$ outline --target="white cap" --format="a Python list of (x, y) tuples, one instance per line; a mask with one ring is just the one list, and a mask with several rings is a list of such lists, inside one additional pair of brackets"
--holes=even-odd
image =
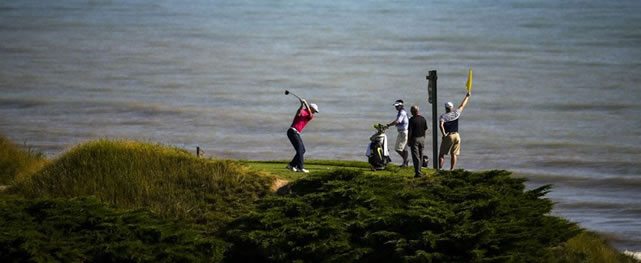
[(451, 109), (454, 107), (454, 106), (452, 102), (448, 102), (444, 104), (445, 107)]
[(317, 112), (319, 112), (318, 107), (316, 104), (312, 103), (309, 105), (315, 112), (319, 113)]

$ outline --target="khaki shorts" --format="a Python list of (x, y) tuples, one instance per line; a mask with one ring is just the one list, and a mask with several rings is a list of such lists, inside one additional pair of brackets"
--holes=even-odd
[(459, 155), (460, 153), (460, 145), (461, 145), (459, 133), (452, 133), (454, 134), (450, 134), (444, 138), (441, 144), (440, 151), (440, 155), (447, 155), (448, 153), (454, 155)]
[(404, 131), (399, 131), (396, 139), (395, 150), (398, 151), (403, 151), (406, 147), (408, 139), (408, 131), (406, 130)]

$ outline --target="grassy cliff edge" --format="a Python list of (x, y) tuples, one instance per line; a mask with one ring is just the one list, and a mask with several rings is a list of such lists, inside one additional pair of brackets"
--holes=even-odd
[[(370, 172), (366, 163), (353, 161), (309, 161), (307, 166), (314, 172), (309, 176), (284, 169), (285, 162), (234, 161), (199, 158), (181, 149), (154, 144), (120, 140), (99, 140), (79, 145), (52, 161), (15, 146), (2, 137), (0, 141), (0, 164), (12, 168), (2, 170), (2, 181), (12, 187), (0, 194), (1, 231), (0, 240), (0, 257), (22, 260), (91, 259), (100, 251), (100, 241), (125, 239), (117, 244), (124, 254), (132, 253), (128, 260), (157, 262), (163, 252), (180, 261), (242, 262), (248, 259), (278, 262), (297, 260), (316, 261), (370, 262), (375, 259), (412, 262), (469, 260), (495, 262), (538, 259), (549, 262), (636, 262), (611, 247), (602, 238), (560, 218), (548, 216), (552, 203), (544, 197), (549, 188), (526, 190), (522, 179), (514, 178), (506, 171), (470, 172), (460, 170), (453, 173), (428, 171), (428, 178), (413, 179), (411, 169), (392, 167), (380, 172)], [(173, 246), (201, 251), (190, 256), (180, 253), (167, 252)], [(276, 181), (290, 183), (275, 194), (270, 189)], [(96, 227), (115, 226), (118, 231), (98, 231), (102, 237), (96, 239)], [(70, 207), (80, 207), (66, 217), (59, 213)], [(45, 251), (54, 251), (57, 256), (44, 256)], [(93, 248), (80, 251), (77, 247)], [(25, 222), (40, 222), (34, 225)]]

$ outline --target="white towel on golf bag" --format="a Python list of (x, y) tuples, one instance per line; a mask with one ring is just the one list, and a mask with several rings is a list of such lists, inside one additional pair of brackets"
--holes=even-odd
[(641, 261), (641, 252), (638, 252), (625, 250), (624, 253), (625, 254), (634, 258), (637, 260)]

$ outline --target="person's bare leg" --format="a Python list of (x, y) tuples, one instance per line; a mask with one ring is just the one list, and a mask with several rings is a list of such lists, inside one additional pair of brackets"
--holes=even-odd
[(440, 154), (439, 157), (439, 169), (442, 169), (444, 164), (444, 160), (445, 158), (443, 154)]
[(456, 154), (452, 154), (451, 157), (451, 169), (449, 170), (453, 170), (456, 165), (458, 156)]

